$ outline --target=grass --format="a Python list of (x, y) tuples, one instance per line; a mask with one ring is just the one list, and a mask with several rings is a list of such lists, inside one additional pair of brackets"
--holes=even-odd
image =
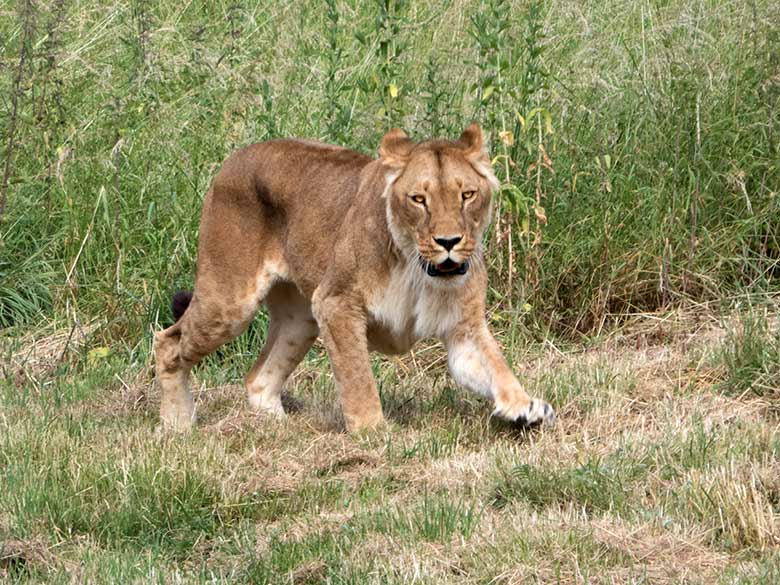
[[(604, 3), (485, 0), (264, 3), (76, 2), (20, 0), (0, 18), (0, 129), (0, 580), (14, 582), (289, 583), (776, 583), (780, 577), (780, 482), (778, 292), (780, 225), (780, 22), (774, 2), (611, 1)], [(456, 388), (448, 377), (441, 347), (424, 343), (408, 356), (373, 361), (390, 429), (359, 436), (343, 435), (327, 357), (317, 344), (288, 385), (287, 404), (296, 412), (282, 423), (247, 413), (240, 382), (265, 339), (265, 316), (259, 315), (246, 334), (198, 366), (195, 390), (201, 425), (187, 438), (157, 432), (157, 401), (150, 365), (151, 333), (169, 322), (169, 293), (192, 285), (201, 199), (222, 159), (239, 146), (273, 137), (294, 135), (336, 142), (372, 154), (386, 129), (400, 124), (415, 137), (457, 136), (472, 118), (484, 126), (502, 185), (486, 244), (490, 272), (489, 317), (507, 355), (531, 392), (549, 399), (560, 416), (555, 430), (519, 434), (491, 419), (487, 403)]]
[[(349, 437), (338, 430), (333, 387), (316, 349), (289, 384), (298, 410), (283, 422), (248, 413), (241, 385), (220, 383), (224, 376), (217, 362), (200, 367), (196, 392), (202, 424), (188, 437), (159, 434), (148, 365), (119, 355), (54, 370), (28, 368), (29, 378), (3, 380), (1, 403), (0, 568), (6, 577), (23, 582), (156, 581), (277, 583), (282, 582), (520, 582), (526, 580), (571, 582), (700, 583), (772, 582), (776, 575), (780, 534), (780, 442), (775, 404), (764, 395), (728, 391), (729, 367), (724, 351), (741, 351), (718, 318), (681, 312), (658, 319), (641, 319), (587, 348), (575, 345), (563, 352), (547, 343), (527, 343), (509, 353), (531, 388), (551, 399), (561, 416), (555, 430), (520, 434), (489, 419), (489, 405), (456, 389), (444, 375), (444, 364), (429, 360), (435, 349), (426, 347), (397, 362), (376, 364), (393, 390), (384, 396), (391, 426), (386, 431)], [(744, 318), (761, 321), (764, 311)]]
[(756, 294), (774, 290), (780, 251), (775, 217), (779, 213), (777, 16), (771, 2), (612, 2), (583, 10), (576, 4), (496, 0), (453, 1), (435, 5), (377, 1), (354, 6), (333, 1), (325, 11), (308, 2), (296, 11), (284, 4), (199, 6), (167, 2), (68, 4), (24, 1), (3, 24), (4, 65), (22, 74), (1, 76), (2, 92), (15, 98), (16, 108), (4, 108), (5, 150), (12, 162), (2, 229), (0, 324), (25, 327), (53, 317), (103, 317), (102, 341), (137, 339), (167, 319), (170, 291), (191, 285), (199, 207), (219, 163), (236, 147), (275, 136), (297, 135), (338, 142), (375, 153), (380, 136), (392, 124), (402, 125), (416, 137), (457, 136), (472, 117), (489, 131), (496, 168), (504, 186), (498, 198), (498, 219), (487, 242), (494, 279), (491, 300), (506, 309), (523, 307), (522, 324), (569, 337), (620, 322), (627, 313), (652, 310), (686, 300), (711, 301), (749, 289)]
[(766, 315), (753, 315), (749, 313), (729, 330), (727, 340), (718, 359), (726, 366), (727, 376), (723, 383), (724, 389), (733, 393), (751, 392), (759, 396), (777, 397), (778, 387), (777, 381), (780, 377), (780, 330), (777, 326), (777, 322)]
[(512, 469), (505, 480), (497, 487), (493, 504), (499, 508), (505, 507), (508, 501), (518, 496), (535, 508), (543, 509), (556, 504), (568, 504), (585, 510), (590, 513), (611, 511), (618, 513), (626, 508), (626, 480), (619, 469), (601, 465), (599, 461), (589, 461), (583, 465), (558, 471), (535, 468), (527, 464), (520, 464)]

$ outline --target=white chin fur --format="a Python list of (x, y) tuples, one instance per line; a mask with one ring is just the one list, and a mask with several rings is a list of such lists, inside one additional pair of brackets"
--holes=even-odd
[(448, 276), (438, 276), (436, 277), (428, 275), (422, 268), (421, 273), (424, 277), (423, 283), (428, 287), (440, 290), (449, 290), (463, 286), (470, 276), (471, 272), (470, 270), (465, 273), (467, 274)]

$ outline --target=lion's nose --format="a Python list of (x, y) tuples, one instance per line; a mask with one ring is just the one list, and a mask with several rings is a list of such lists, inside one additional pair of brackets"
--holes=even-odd
[(462, 236), (457, 236), (453, 237), (435, 237), (434, 241), (441, 246), (446, 250), (449, 251), (462, 240)]

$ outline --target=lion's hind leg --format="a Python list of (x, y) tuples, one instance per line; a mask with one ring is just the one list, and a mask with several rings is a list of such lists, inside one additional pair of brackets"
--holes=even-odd
[(246, 386), (250, 407), (256, 411), (267, 412), (280, 416), (284, 415), (281, 399), (281, 393), (285, 382), (303, 358), (317, 337), (319, 329), (312, 315), (310, 302), (290, 283), (279, 283), (272, 288), (265, 300), (270, 316), (270, 322), (267, 340), (257, 360), (246, 377)]
[(196, 292), (190, 305), (176, 324), (155, 335), (155, 362), (157, 382), (161, 391), (160, 415), (164, 426), (176, 429), (188, 429), (195, 421), (195, 406), (189, 387), (189, 374), (191, 369), (204, 358), (221, 346), (237, 337), (245, 330), (255, 313), (257, 302), (253, 308), (247, 303), (230, 303), (214, 295), (206, 295)]
[(264, 299), (279, 278), (279, 273), (275, 265), (267, 264), (250, 276), (235, 273), (233, 281), (198, 281), (193, 297), (180, 319), (175, 325), (155, 335), (155, 356), (157, 381), (161, 391), (161, 418), (164, 426), (180, 429), (190, 428), (195, 420), (195, 407), (189, 388), (189, 372), (200, 361), (221, 346), (239, 336), (247, 327), (258, 310), (260, 302)]

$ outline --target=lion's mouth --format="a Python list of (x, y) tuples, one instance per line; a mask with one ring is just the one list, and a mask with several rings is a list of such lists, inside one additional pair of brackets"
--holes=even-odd
[(469, 262), (458, 263), (449, 258), (448, 257), (445, 261), (437, 265), (430, 263), (424, 263), (423, 266), (429, 276), (436, 277), (447, 277), (466, 274), (469, 267)]

